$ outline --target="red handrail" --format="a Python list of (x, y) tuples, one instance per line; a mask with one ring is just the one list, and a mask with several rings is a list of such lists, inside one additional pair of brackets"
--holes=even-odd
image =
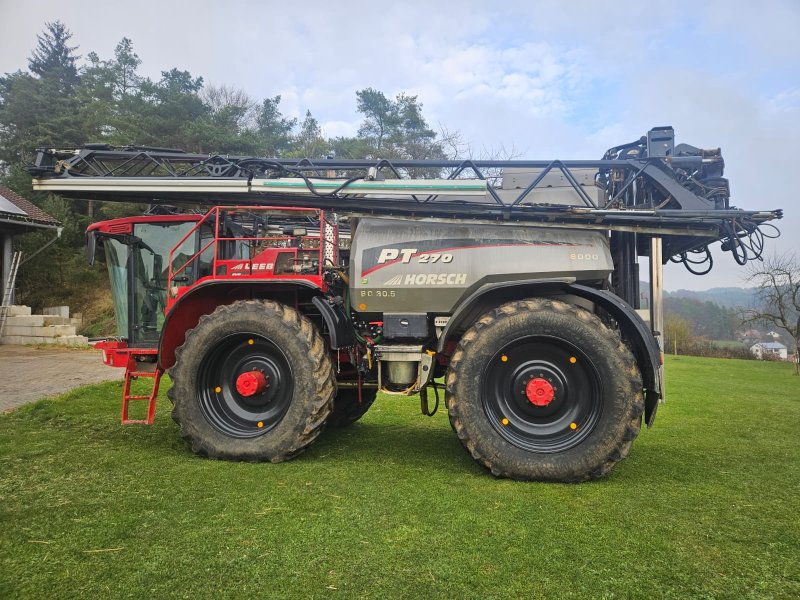
[[(202, 226), (213, 213), (217, 217), (216, 221), (218, 226), (218, 212), (221, 207), (214, 207), (199, 220), (193, 228), (189, 230), (186, 234), (170, 251), (168, 261), (168, 289), (171, 289), (174, 276), (181, 272), (192, 262), (198, 257), (209, 247), (217, 242), (217, 237), (216, 233), (218, 230), (215, 226), (215, 237), (202, 249), (185, 262), (176, 273), (173, 269), (173, 261), (175, 252), (198, 228)], [(216, 259), (216, 250), (215, 252), (215, 261)]]
[[(264, 207), (242, 206), (225, 207), (217, 206), (208, 211), (183, 237), (170, 251), (169, 255), (168, 276), (168, 289), (172, 289), (174, 277), (185, 271), (188, 266), (213, 246), (213, 275), (218, 274), (218, 241), (267, 241), (290, 240), (291, 236), (260, 237), (256, 236), (244, 237), (223, 237), (219, 235), (220, 214), (222, 210), (231, 212), (240, 210), (250, 212), (264, 211), (296, 213), (311, 213), (319, 216), (320, 226), (318, 244), (323, 256), (326, 242), (325, 236), (325, 225), (334, 226), (326, 217), (323, 210), (297, 207)], [(206, 223), (214, 216), (214, 237), (206, 244), (196, 252), (177, 269), (173, 267), (173, 261), (177, 250)], [(323, 263), (320, 259), (318, 276), (322, 276)], [(309, 239), (317, 239), (311, 236), (303, 236)], [(252, 257), (248, 260), (252, 265)]]

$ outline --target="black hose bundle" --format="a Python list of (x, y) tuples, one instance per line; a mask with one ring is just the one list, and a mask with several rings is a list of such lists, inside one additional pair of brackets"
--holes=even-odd
[[(720, 239), (722, 251), (731, 252), (735, 261), (742, 266), (751, 260), (761, 260), (765, 244), (765, 239), (774, 239), (780, 236), (780, 232), (777, 227), (769, 223), (758, 223), (748, 220), (734, 218), (729, 221), (723, 221), (720, 226), (724, 236)], [(690, 273), (697, 275), (706, 275), (713, 267), (713, 260), (708, 244), (669, 258), (672, 263), (682, 263)]]
[[(710, 272), (713, 267), (713, 259), (708, 245), (700, 248), (681, 253), (676, 257), (670, 257), (670, 261), (674, 263), (682, 263), (689, 272), (695, 275), (704, 275)], [(707, 265), (706, 269), (695, 269), (694, 266)], [(694, 258), (694, 255), (703, 254), (702, 258)]]

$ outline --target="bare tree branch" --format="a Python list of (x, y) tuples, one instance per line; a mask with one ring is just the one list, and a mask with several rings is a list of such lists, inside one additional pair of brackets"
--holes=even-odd
[(232, 121), (234, 125), (241, 128), (252, 127), (256, 121), (258, 110), (258, 103), (249, 96), (244, 90), (223, 85), (207, 85), (200, 92), (200, 96), (211, 109), (214, 114), (219, 115), (225, 114)]
[(761, 305), (757, 308), (747, 311), (741, 315), (741, 320), (744, 325), (760, 321), (768, 322), (787, 332), (794, 342), (795, 348), (795, 373), (800, 375), (800, 307), (800, 262), (796, 254), (788, 253), (783, 255), (766, 258), (760, 263), (752, 263), (748, 276), (747, 281), (755, 285), (757, 297)]

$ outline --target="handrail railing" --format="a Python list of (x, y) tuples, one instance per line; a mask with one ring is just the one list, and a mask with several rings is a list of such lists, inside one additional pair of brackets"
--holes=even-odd
[[(168, 289), (171, 289), (174, 277), (179, 273), (184, 271), (189, 264), (195, 260), (211, 245), (216, 243), (216, 233), (212, 240), (202, 249), (198, 252), (195, 252), (190, 259), (186, 261), (176, 273), (173, 268), (174, 255), (177, 249), (181, 247), (187, 239), (193, 236), (198, 229), (206, 222), (211, 215), (216, 215), (221, 207), (214, 207), (204, 215), (202, 219), (198, 221), (170, 251), (168, 259)], [(215, 226), (215, 232), (218, 230)]]
[[(190, 265), (197, 262), (208, 250), (213, 248), (213, 257), (211, 271), (211, 276), (216, 277), (220, 276), (220, 260), (243, 260), (247, 262), (251, 271), (254, 257), (252, 255), (247, 258), (220, 258), (219, 242), (254, 242), (259, 245), (286, 242), (286, 249), (294, 238), (313, 240), (317, 246), (313, 248), (321, 253), (317, 275), (322, 276), (326, 240), (324, 227), (333, 225), (323, 211), (315, 209), (288, 207), (216, 206), (207, 212), (180, 240), (169, 252), (168, 276), (168, 289), (172, 290), (176, 278), (186, 271)], [(286, 235), (229, 235), (222, 231), (220, 225), (223, 212), (232, 214), (244, 212), (250, 214), (259, 212), (278, 213), (282, 216), (297, 215), (312, 215), (319, 219), (319, 232), (315, 235), (298, 236)], [(213, 220), (213, 237), (206, 243), (201, 246), (195, 242), (192, 255), (179, 266), (175, 264), (176, 256), (186, 242), (195, 239), (203, 226), (209, 226)]]

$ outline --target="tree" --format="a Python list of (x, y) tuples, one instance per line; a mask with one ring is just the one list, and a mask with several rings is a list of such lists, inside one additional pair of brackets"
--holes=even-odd
[(769, 258), (758, 264), (751, 263), (747, 281), (754, 284), (762, 307), (745, 311), (742, 320), (743, 324), (749, 324), (760, 321), (768, 322), (788, 333), (795, 345), (795, 374), (800, 376), (800, 262), (796, 254), (791, 253)]
[(418, 101), (418, 96), (408, 96), (401, 92), (396, 98), (395, 103), (399, 121), (397, 129), (392, 135), (390, 140), (396, 147), (401, 148), (408, 158), (424, 159), (443, 158), (444, 152), (436, 141), (437, 133), (429, 127), (422, 113), (422, 106)]
[(205, 152), (248, 154), (256, 153), (258, 148), (255, 131), (255, 125), (258, 108), (258, 104), (243, 90), (222, 85), (220, 86), (208, 86), (200, 91), (199, 96), (207, 110), (205, 115), (187, 126), (193, 140), (192, 146), (195, 150)]
[(381, 92), (372, 88), (367, 88), (356, 92), (358, 112), (365, 117), (358, 131), (358, 136), (371, 142), (373, 150), (379, 154), (384, 148), (384, 143), (390, 132), (395, 129), (397, 121), (396, 106)]
[(57, 78), (63, 85), (62, 92), (69, 93), (74, 85), (78, 83), (78, 72), (75, 61), (81, 57), (74, 55), (77, 46), (71, 47), (67, 44), (73, 35), (61, 21), (46, 22), (45, 31), (37, 35), (38, 43), (28, 60), (30, 71), (41, 78), (50, 77)]
[(75, 62), (79, 57), (73, 53), (76, 48), (68, 45), (71, 34), (61, 22), (47, 23), (44, 33), (38, 35), (38, 44), (29, 58), (30, 73), (19, 71), (0, 77), (0, 160), (9, 164), (24, 162), (33, 148), (45, 144), (73, 145), (81, 142), (83, 126), (75, 116), (79, 108), (73, 91), (79, 80)]
[(666, 351), (672, 350), (673, 354), (677, 355), (679, 351), (684, 352), (688, 344), (693, 341), (692, 327), (690, 322), (686, 319), (680, 316), (672, 314), (668, 314), (665, 319), (664, 328), (665, 339), (664, 342)]
[(685, 319), (691, 324), (693, 334), (714, 340), (734, 340), (736, 328), (739, 324), (737, 316), (735, 311), (710, 301), (700, 301), (692, 298), (678, 297), (665, 297), (664, 302), (664, 308), (665, 314), (674, 314)]
[(372, 88), (367, 88), (356, 92), (357, 100), (357, 110), (365, 117), (358, 131), (358, 137), (367, 141), (370, 151), (367, 157), (372, 158), (428, 159), (446, 158), (446, 154), (441, 143), (437, 141), (437, 133), (430, 128), (422, 113), (422, 107), (417, 97), (400, 93), (391, 101), (381, 92)]
[(361, 159), (373, 156), (372, 147), (368, 141), (359, 137), (353, 137), (339, 136), (328, 140), (330, 151), (335, 157), (344, 159), (348, 158), (353, 159)]
[(87, 56), (88, 63), (84, 66), (81, 72), (80, 84), (76, 89), (76, 97), (79, 108), (79, 117), (83, 124), (87, 140), (93, 141), (101, 141), (110, 134), (110, 125), (115, 118), (116, 104), (113, 91), (114, 75), (113, 69), (107, 61), (102, 61), (95, 52), (90, 52)]
[(210, 85), (200, 90), (200, 95), (204, 102), (211, 110), (213, 115), (223, 115), (223, 119), (230, 123), (235, 129), (244, 129), (254, 124), (257, 110), (257, 104), (244, 90), (223, 85), (218, 86)]
[(205, 105), (199, 94), (203, 87), (203, 77), (195, 78), (187, 71), (174, 68), (168, 71), (162, 71), (160, 80), (156, 83), (146, 80), (142, 82), (140, 88), (142, 96), (138, 117), (143, 136), (138, 143), (192, 150), (198, 150), (189, 131), (192, 125), (209, 114), (209, 107)]
[(294, 149), (290, 154), (297, 157), (312, 158), (318, 158), (323, 156), (327, 153), (329, 148), (328, 143), (324, 138), (319, 123), (309, 110), (306, 115), (294, 140)]
[(297, 124), (297, 119), (285, 118), (280, 111), (279, 106), (281, 99), (280, 94), (270, 98), (264, 99), (256, 118), (259, 154), (269, 157), (278, 157), (290, 149), (292, 140), (292, 132)]
[(77, 112), (68, 116), (74, 121), (83, 123), (84, 141), (102, 141), (115, 145), (122, 145), (134, 143), (143, 144), (154, 143), (147, 135), (147, 128), (161, 130), (148, 122), (152, 114), (152, 98), (148, 98), (147, 85), (154, 85), (139, 75), (137, 71), (141, 61), (133, 49), (131, 39), (123, 38), (116, 46), (113, 59), (103, 60), (94, 52), (88, 53), (88, 63), (81, 71), (81, 83), (75, 94), (78, 106)]
[(115, 57), (112, 63), (116, 76), (114, 80), (114, 91), (118, 99), (121, 99), (133, 95), (137, 90), (142, 80), (137, 71), (137, 70), (142, 61), (133, 50), (133, 46), (132, 41), (128, 38), (124, 37), (115, 48)]

